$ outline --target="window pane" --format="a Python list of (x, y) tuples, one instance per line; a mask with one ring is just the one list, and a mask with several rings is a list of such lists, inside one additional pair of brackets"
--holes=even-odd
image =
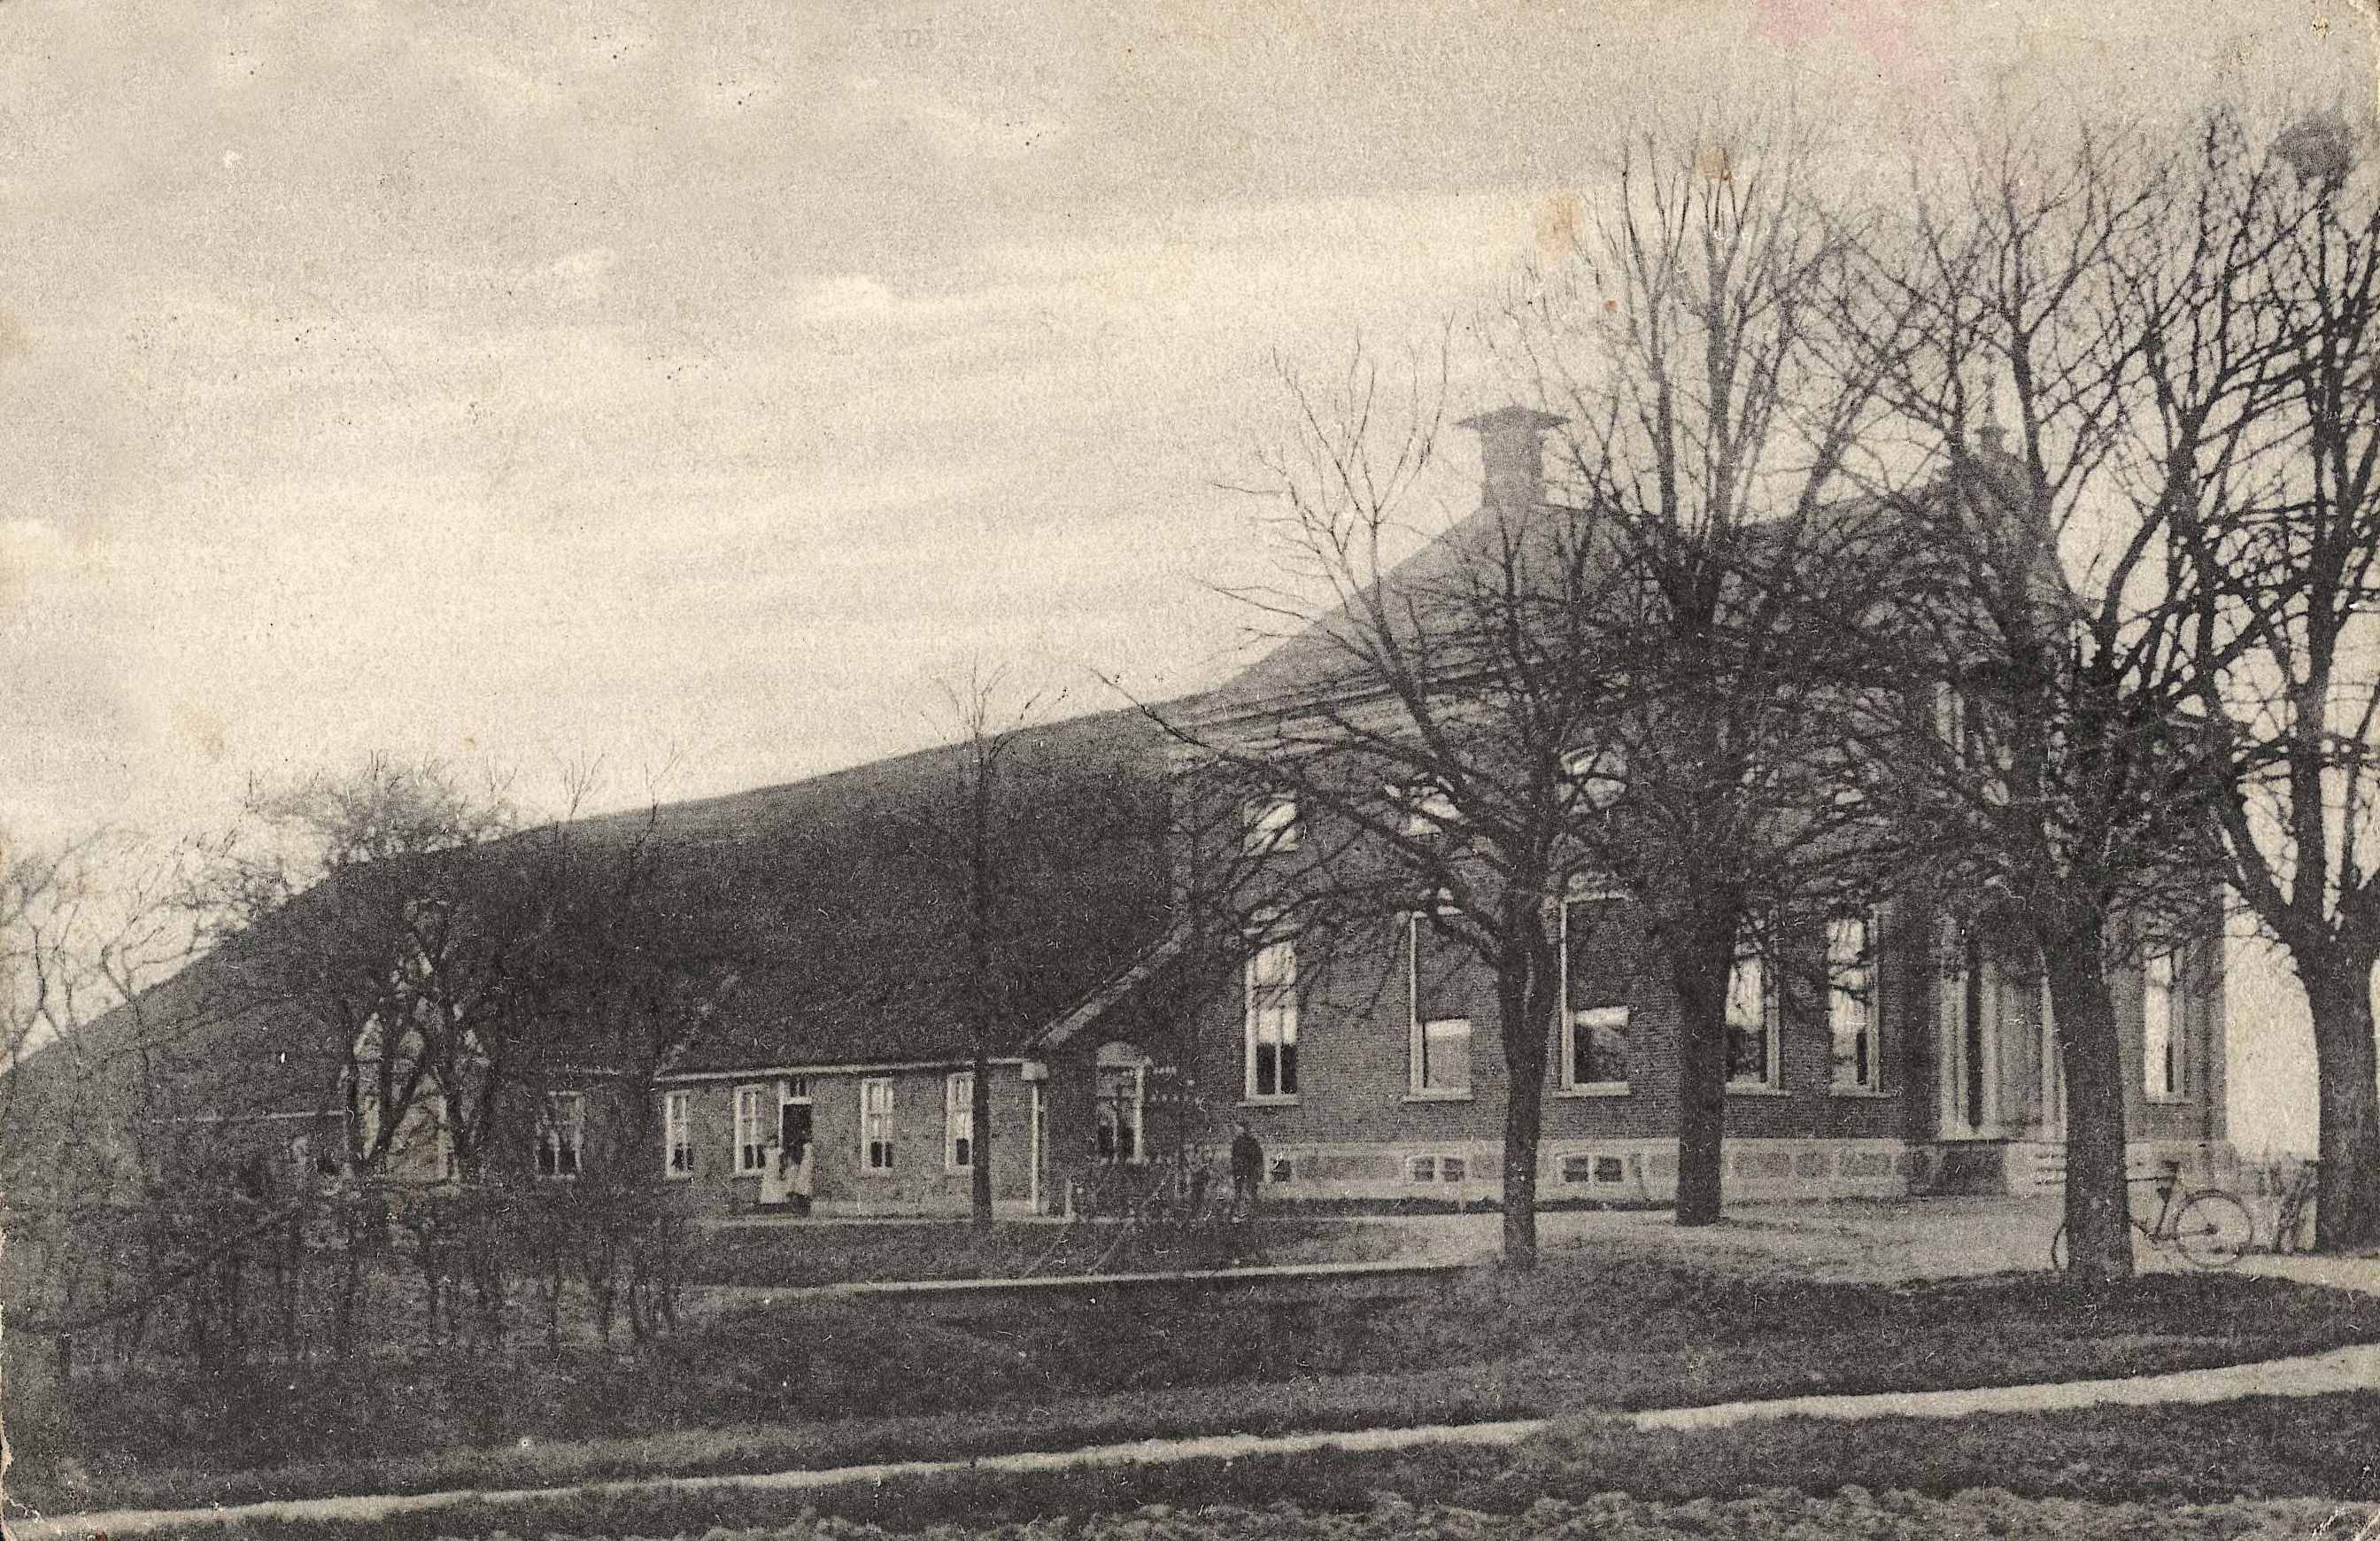
[(2176, 971), (2174, 953), (2167, 951), (2151, 955), (2145, 965), (2143, 1009), (2143, 1050), (2144, 1091), (2153, 1098), (2172, 1098), (2180, 1093), (2180, 1078), (2173, 1007)]
[(1643, 940), (1629, 905), (1622, 900), (1606, 895), (1571, 899), (1563, 907), (1564, 1002), (1570, 1039), (1565, 1067), (1568, 1086), (1624, 1083), (1628, 1078), (1629, 1007), (1641, 973)]
[(1425, 1022), (1421, 1033), (1422, 1060), (1420, 1084), (1423, 1090), (1454, 1092), (1471, 1089), (1472, 1022), (1465, 1018), (1454, 1018)]
[(1572, 1013), (1571, 1080), (1572, 1086), (1624, 1084), (1629, 1078), (1630, 1009), (1624, 1006), (1596, 1007)]
[(1847, 1089), (1874, 1089), (1876, 1085), (1876, 1011), (1874, 996), (1873, 923), (1866, 916), (1842, 916), (1830, 920), (1828, 933), (1828, 1001), (1833, 1085)]
[(1737, 959), (1730, 977), (1726, 1006), (1727, 1068), (1729, 1082), (1737, 1085), (1767, 1085), (1771, 1072), (1772, 998), (1763, 960), (1756, 954)]
[(1298, 842), (1298, 804), (1293, 796), (1280, 795), (1250, 799), (1243, 808), (1245, 849), (1255, 853), (1294, 849)]
[(1256, 950), (1247, 965), (1246, 1028), (1250, 1048), (1250, 1094), (1260, 1097), (1294, 1095), (1296, 1088), (1295, 1045), (1297, 1030), (1296, 962), (1294, 940), (1283, 940), (1264, 943)]

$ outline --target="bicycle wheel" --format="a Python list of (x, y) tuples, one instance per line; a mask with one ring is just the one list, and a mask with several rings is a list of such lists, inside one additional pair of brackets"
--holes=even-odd
[(2064, 1271), (2068, 1265), (2068, 1233), (2066, 1225), (2062, 1223), (2057, 1228), (2050, 1248), (2050, 1265), (2053, 1271)]
[(2189, 1196), (2176, 1217), (2172, 1237), (2188, 1260), (2204, 1269), (2230, 1267), (2252, 1242), (2254, 1225), (2244, 1205), (2235, 1196), (2220, 1190), (2205, 1190)]

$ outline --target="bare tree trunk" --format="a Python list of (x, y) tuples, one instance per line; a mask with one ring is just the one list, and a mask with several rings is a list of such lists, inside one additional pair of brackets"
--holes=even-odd
[(2058, 1029), (2068, 1110), (2064, 1207), (2070, 1276), (2086, 1287), (2132, 1276), (2133, 1261), (2129, 1212), (2125, 1084), (2112, 996), (2105, 975), (2103, 940), (2095, 927), (2084, 937), (2059, 939), (2044, 949)]
[(1706, 926), (1703, 935), (1687, 938), (1673, 958), (1672, 976), (1680, 1008), (1677, 1045), (1679, 1085), (1675, 1224), (1683, 1227), (1715, 1224), (1722, 1216), (1726, 1062), (1726, 991), (1735, 947), (1731, 931)]
[(1558, 944), (1545, 935), (1545, 924), (1516, 915), (1517, 905), (1507, 903), (1507, 916), (1513, 920), (1498, 973), (1499, 1013), (1508, 1086), (1502, 1159), (1502, 1267), (1523, 1272), (1534, 1268), (1537, 1258), (1536, 1189), (1549, 1031), (1557, 1003)]
[(2316, 1207), (2316, 1249), (2325, 1252), (2356, 1251), (2380, 1241), (2380, 1066), (2375, 1066), (2374, 1024), (2371, 1001), (2372, 959), (2348, 956), (2345, 950), (2334, 950), (2320, 959), (2300, 959), (2297, 965), (2311, 1003), (2317, 1067), (2320, 1184)]

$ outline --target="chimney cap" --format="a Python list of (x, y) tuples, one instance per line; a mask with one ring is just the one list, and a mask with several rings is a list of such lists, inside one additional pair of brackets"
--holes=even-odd
[(1540, 431), (1569, 421), (1564, 417), (1523, 406), (1515, 404), (1460, 420), (1456, 426), (1482, 432), (1522, 430)]

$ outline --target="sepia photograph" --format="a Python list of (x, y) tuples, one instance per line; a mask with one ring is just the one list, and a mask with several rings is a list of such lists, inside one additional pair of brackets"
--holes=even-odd
[(2380, 1527), (2380, 21), (2374, 0), (895, 0), (0, 2), (0, 1533), (8, 1541), (1524, 1541), (2370, 1540)]

